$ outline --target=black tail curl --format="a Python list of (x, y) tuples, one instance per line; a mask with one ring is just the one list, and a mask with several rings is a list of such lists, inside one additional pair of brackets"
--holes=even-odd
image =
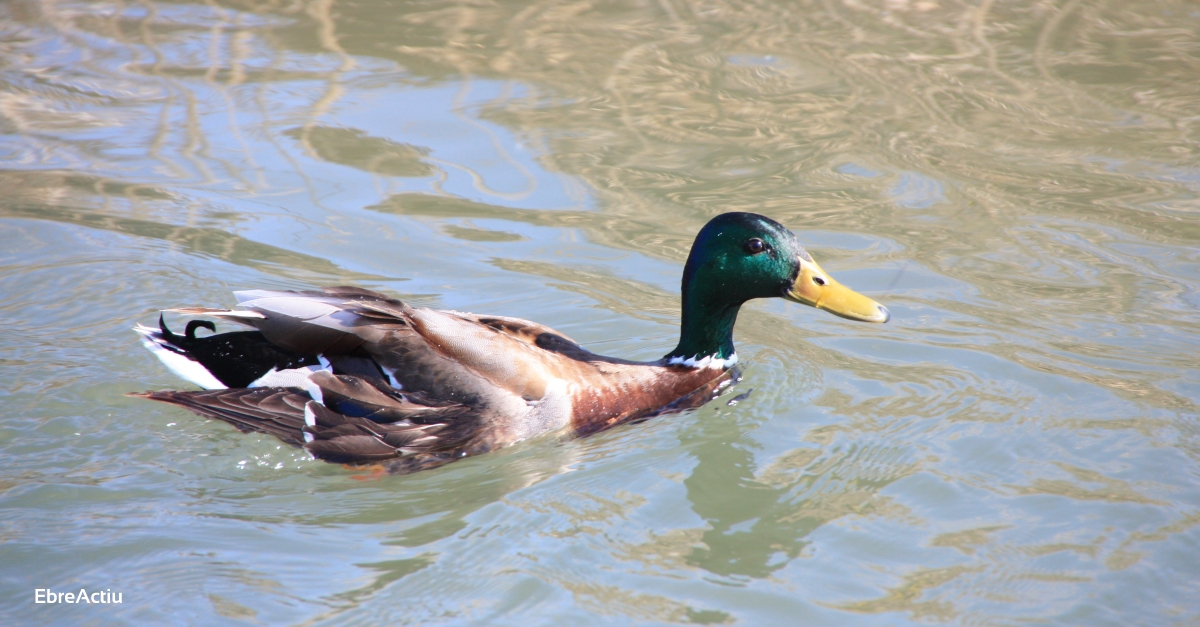
[[(183, 336), (172, 332), (165, 323), (164, 315), (160, 314), (159, 325), (162, 336), (170, 349), (198, 363), (211, 373), (218, 381), (231, 388), (247, 387), (272, 369), (281, 370), (319, 364), (316, 355), (298, 355), (274, 346), (257, 331), (239, 331), (216, 334), (216, 324), (208, 320), (189, 320)], [(196, 338), (197, 329), (207, 329), (212, 335)]]
[(192, 341), (196, 340), (195, 334), (197, 329), (202, 328), (206, 329), (211, 333), (216, 333), (216, 326), (212, 321), (206, 320), (191, 320), (187, 324), (183, 338), (171, 331), (165, 322), (164, 315), (160, 312), (159, 325), (160, 330), (163, 335), (170, 343), (178, 346), (181, 339), (188, 341)]

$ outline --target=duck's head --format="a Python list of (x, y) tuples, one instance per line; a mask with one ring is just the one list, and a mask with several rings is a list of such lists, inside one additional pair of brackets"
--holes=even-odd
[(757, 214), (735, 212), (715, 216), (697, 235), (685, 268), (683, 286), (685, 293), (695, 292), (707, 301), (724, 301), (731, 305), (739, 305), (753, 298), (779, 297), (818, 308), (848, 319), (882, 323), (891, 319), (888, 310), (876, 302), (840, 284), (821, 268), (788, 229), (771, 219)]
[[(840, 284), (821, 268), (788, 229), (767, 217), (751, 213), (734, 212), (720, 215), (708, 222), (696, 236), (683, 274), (683, 325), (680, 345), (667, 357), (686, 357), (699, 354), (729, 358), (733, 352), (731, 334), (738, 308), (749, 299), (779, 297), (818, 308), (848, 319), (882, 323), (891, 319), (888, 310), (876, 302)], [(721, 346), (714, 352), (707, 352), (715, 342)]]

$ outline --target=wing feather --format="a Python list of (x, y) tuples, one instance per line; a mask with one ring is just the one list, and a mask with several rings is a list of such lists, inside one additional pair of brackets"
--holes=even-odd
[[(342, 375), (336, 376), (322, 371), (323, 377), (314, 376), (322, 390), (333, 398), (339, 398), (339, 391), (352, 393), (341, 397), (342, 402), (356, 401), (365, 406), (370, 404), (354, 399), (363, 398), (380, 401), (379, 410), (366, 416), (344, 414), (313, 400), (308, 393), (297, 388), (248, 388), (196, 391), (166, 391), (142, 393), (132, 395), (178, 405), (203, 416), (230, 423), (240, 430), (267, 433), (293, 446), (301, 446), (318, 458), (339, 463), (370, 463), (411, 455), (436, 452), (460, 445), (469, 438), (470, 429), (447, 429), (449, 422), (470, 417), (470, 409), (460, 406), (427, 407), (382, 391), (376, 386), (387, 385), (379, 381), (373, 384)], [(408, 417), (416, 415), (424, 421), (415, 422)], [(439, 422), (428, 421), (431, 416), (444, 420)], [(389, 421), (380, 420), (385, 413)]]

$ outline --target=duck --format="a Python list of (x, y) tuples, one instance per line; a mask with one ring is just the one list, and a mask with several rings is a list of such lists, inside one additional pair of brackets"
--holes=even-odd
[[(265, 433), (325, 461), (353, 466), (374, 465), (396, 475), (428, 469), (548, 434), (579, 437), (650, 417), (698, 407), (720, 395), (739, 375), (732, 334), (740, 307), (749, 300), (776, 297), (817, 308), (850, 320), (883, 323), (891, 318), (884, 306), (838, 283), (819, 266), (793, 233), (777, 221), (754, 213), (730, 212), (714, 216), (696, 235), (683, 270), (680, 334), (677, 346), (659, 360), (641, 362), (595, 354), (556, 330), (525, 319), (417, 307), (375, 291), (350, 286), (326, 287), (310, 291), (251, 290), (235, 292), (237, 308), (186, 307), (163, 310), (191, 316), (182, 334), (170, 331), (160, 311), (157, 328), (137, 325), (143, 344), (169, 369), (202, 389), (149, 391), (131, 396), (177, 405), (205, 417), (229, 423), (243, 432)], [(240, 325), (241, 330), (218, 333), (212, 319)]]

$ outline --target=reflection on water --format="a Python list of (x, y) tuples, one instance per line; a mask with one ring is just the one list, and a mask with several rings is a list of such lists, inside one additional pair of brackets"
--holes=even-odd
[[(1199, 12), (1192, 2), (820, 0), (781, 3), (689, 2), (414, 3), (389, 0), (79, 2), (15, 0), (0, 7), (0, 347), (6, 416), (0, 427), (0, 607), (19, 624), (307, 623), (750, 624), (1193, 624), (1200, 616), (1196, 595), (1200, 486), (1200, 263)], [(856, 325), (784, 302), (748, 306), (736, 331), (751, 397), (570, 442), (539, 441), (414, 477), (372, 479), (184, 413), (124, 398), (123, 392), (177, 386), (127, 331), (163, 306), (230, 304), (229, 289), (355, 283), (428, 305), (537, 319), (603, 353), (655, 359), (675, 344), (679, 274), (694, 232), (714, 214), (734, 209), (765, 213), (790, 226), (837, 278), (889, 306), (889, 326)], [(121, 607), (39, 606), (30, 599), (35, 588), (121, 590)]]

